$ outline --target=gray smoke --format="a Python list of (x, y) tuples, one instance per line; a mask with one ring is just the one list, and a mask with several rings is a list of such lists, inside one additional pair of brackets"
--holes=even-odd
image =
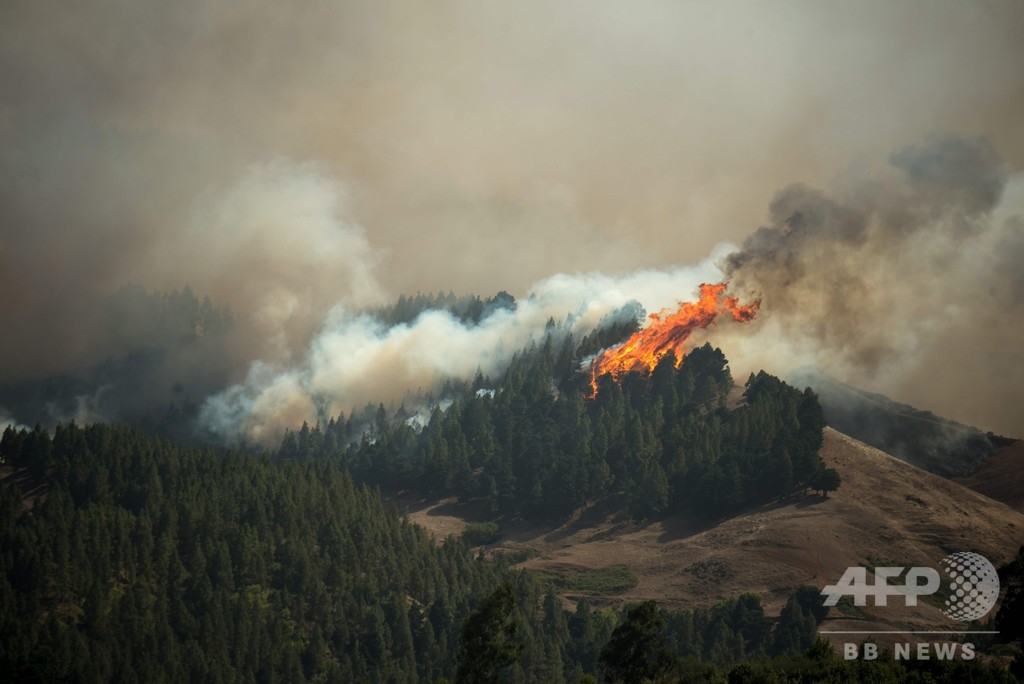
[[(938, 413), (1014, 435), (1024, 434), (1024, 370), (1021, 364), (1024, 335), (1021, 293), (1024, 235), (1016, 197), (1002, 202), (1011, 175), (988, 138), (945, 136), (902, 148), (889, 157), (889, 169), (844, 179), (828, 192), (799, 185), (784, 188), (770, 204), (770, 221), (745, 240), (740, 250), (725, 258), (724, 268), (735, 290), (762, 297), (760, 344), (776, 336), (775, 349), (789, 349), (794, 361), (813, 362), (856, 385), (873, 388)], [(973, 397), (967, 406), (963, 400), (967, 392)]]
[[(210, 386), (244, 382), (252, 361), (261, 359), (276, 368), (302, 364), (328, 313), (339, 301), (350, 310), (412, 292), (513, 293), (520, 299), (551, 273), (624, 273), (698, 261), (720, 242), (741, 242), (784, 178), (818, 185), (929, 131), (975, 131), (987, 134), (1012, 171), (1024, 168), (1022, 3), (939, 0), (927, 7), (884, 0), (692, 3), (658, 0), (640, 4), (525, 1), (510, 3), (312, 0), (297, 7), (267, 0), (45, 2), (6, 0), (0, 11), (0, 384), (73, 374), (131, 353), (146, 330), (114, 335), (105, 322), (106, 302), (128, 282), (160, 293), (189, 287), (234, 312), (235, 330), (208, 352), (202, 344), (168, 356), (156, 384), (139, 382), (137, 403), (180, 385), (195, 399)], [(954, 202), (962, 216), (943, 208), (953, 233), (975, 235), (992, 192), (956, 197), (957, 175), (935, 175), (936, 164), (912, 151), (902, 165), (923, 195), (867, 217), (872, 236), (881, 220), (919, 226), (930, 208)], [(1011, 301), (1021, 282), (1015, 277), (952, 297), (954, 306), (989, 295)], [(858, 239), (858, 217), (822, 214), (850, 245)], [(937, 380), (904, 374), (915, 397), (929, 395)], [(882, 357), (893, 340), (875, 340), (881, 346), (843, 352)], [(836, 203), (857, 211), (864, 201), (829, 194)], [(1016, 237), (992, 250), (1010, 260)], [(73, 396), (92, 396), (95, 389), (71, 387)]]

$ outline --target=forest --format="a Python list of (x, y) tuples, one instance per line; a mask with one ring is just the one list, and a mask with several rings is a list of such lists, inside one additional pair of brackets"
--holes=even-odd
[(674, 356), (666, 354), (649, 376), (633, 372), (619, 379), (606, 374), (597, 380), (596, 395), (590, 399), (587, 374), (578, 372), (580, 352), (569, 337), (559, 348), (549, 340), (542, 346), (523, 353), (495, 386), (483, 378), (450, 397), (451, 404), (445, 411), (436, 405), (424, 427), (411, 420), (403, 405), (390, 415), (383, 406), (285, 435), (279, 454), (288, 457), (336, 458), (361, 482), (428, 495), (454, 494), (467, 501), (482, 497), (494, 517), (557, 521), (589, 501), (612, 495), (621, 496), (634, 519), (652, 519), (680, 509), (703, 517), (727, 515), (748, 506), (787, 496), (799, 488), (834, 489), (839, 485), (835, 471), (826, 472), (819, 455), (825, 421), (814, 392), (797, 390), (763, 371), (748, 378), (739, 407), (726, 408), (734, 383), (724, 353), (708, 344), (692, 350), (677, 370)]
[(835, 681), (855, 681), (866, 668), (879, 671), (879, 681), (920, 681), (911, 669), (925, 667), (930, 681), (959, 681), (966, 667), (975, 681), (1011, 681), (1005, 670), (973, 663), (890, 666), (839, 662), (813, 636), (823, 613), (814, 587), (795, 591), (778, 619), (766, 616), (759, 597), (747, 594), (703, 610), (661, 611), (651, 601), (620, 611), (583, 602), (566, 611), (551, 584), (534, 574), (485, 559), (454, 538), (438, 544), (401, 514), (384, 506), (377, 491), (357, 484), (337, 461), (313, 457), (213, 451), (175, 446), (128, 427), (68, 424), (53, 431), (6, 429), (0, 447), (5, 475), (0, 485), (0, 669), (11, 681), (387, 681), (626, 681), (687, 679), (745, 681), (819, 681), (824, 672)]
[[(749, 376), (739, 394), (723, 352), (706, 344), (691, 351), (681, 365), (669, 354), (650, 373), (590, 379), (585, 359), (629, 333), (636, 324), (618, 319), (579, 341), (553, 335), (517, 356), (503, 377), (446, 386), (439, 400), (426, 395), (407, 407), (373, 406), (290, 432), (273, 451), (204, 444), (185, 428), (190, 414), (173, 406), (164, 417), (135, 425), (63, 422), (53, 429), (6, 429), (0, 442), (0, 670), (13, 681), (241, 681), (408, 682), (861, 681), (1013, 681), (1007, 669), (983, 663), (847, 663), (814, 635), (826, 612), (815, 587), (794, 587), (779, 617), (767, 616), (760, 597), (749, 594), (690, 609), (664, 610), (651, 601), (620, 607), (601, 599), (565, 605), (551, 576), (517, 568), (515, 559), (483, 550), (506, 524), (561, 521), (577, 507), (607, 501), (638, 521), (678, 512), (714, 519), (813, 488), (826, 494), (841, 484), (818, 456), (825, 422), (815, 393), (794, 388), (764, 372)], [(459, 497), (487, 515), (462, 539), (435, 540), (382, 498), (382, 491)], [(443, 296), (409, 298), (376, 314), (397, 324), (424, 307), (445, 306), (476, 323), (496, 307), (516, 306), (502, 295), (489, 300)], [(192, 310), (193, 297), (187, 292), (171, 305)]]

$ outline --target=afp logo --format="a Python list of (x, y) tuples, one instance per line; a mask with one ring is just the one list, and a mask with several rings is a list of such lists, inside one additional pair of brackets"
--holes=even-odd
[[(874, 568), (874, 584), (868, 584), (866, 567), (849, 567), (836, 584), (826, 586), (821, 592), (825, 606), (836, 606), (842, 595), (851, 596), (855, 606), (866, 606), (869, 595), (877, 606), (887, 606), (888, 596), (903, 596), (905, 606), (916, 606), (918, 597), (934, 594), (939, 590), (942, 580), (938, 571), (929, 567), (912, 567), (907, 570), (903, 584), (889, 582), (903, 575), (904, 567), (887, 566)], [(981, 619), (991, 611), (999, 596), (1000, 585), (997, 571), (985, 557), (973, 552), (957, 552), (943, 558), (941, 565), (949, 580), (949, 595), (945, 602), (945, 614), (954, 620), (965, 622)]]

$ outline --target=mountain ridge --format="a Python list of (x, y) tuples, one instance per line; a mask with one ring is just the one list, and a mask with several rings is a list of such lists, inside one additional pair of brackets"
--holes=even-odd
[(840, 431), (902, 460), (943, 476), (967, 476), (978, 470), (998, 450), (1013, 443), (1013, 439), (996, 435), (894, 400), (882, 394), (867, 391), (842, 382), (808, 366), (792, 372), (786, 380), (797, 387), (809, 386), (817, 395), (829, 425)]

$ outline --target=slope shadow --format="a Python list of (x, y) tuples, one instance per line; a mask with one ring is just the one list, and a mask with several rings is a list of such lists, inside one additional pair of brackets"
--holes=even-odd
[(544, 536), (544, 542), (551, 543), (564, 540), (586, 530), (610, 526), (599, 530), (583, 541), (588, 542), (611, 536), (628, 526), (632, 522), (625, 511), (621, 496), (615, 495), (603, 499), (592, 501), (577, 510), (555, 528)]
[(688, 538), (712, 529), (729, 518), (704, 519), (696, 517), (690, 514), (676, 514), (660, 520), (663, 531), (656, 540), (660, 543), (664, 543)]
[(810, 494), (804, 496), (794, 504), (796, 508), (803, 509), (812, 506), (816, 506), (829, 500), (828, 496), (817, 494)]
[(765, 504), (751, 507), (734, 514), (712, 518), (703, 519), (689, 514), (676, 514), (660, 521), (665, 531), (658, 538), (658, 543), (664, 543), (684, 539), (712, 529), (730, 520), (742, 518), (765, 513), (790, 506), (801, 509), (816, 505), (826, 501), (826, 497), (798, 493), (782, 499), (778, 499)]

